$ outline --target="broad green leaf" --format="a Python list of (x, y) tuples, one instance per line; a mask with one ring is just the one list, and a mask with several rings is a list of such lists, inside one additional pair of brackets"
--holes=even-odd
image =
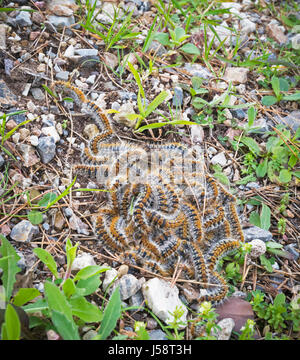
[(201, 109), (206, 106), (210, 106), (210, 103), (206, 101), (200, 97), (197, 96), (192, 99), (192, 106), (196, 108), (197, 109)]
[(38, 206), (42, 207), (46, 207), (53, 201), (57, 198), (57, 194), (53, 193), (48, 193), (44, 195), (40, 201), (39, 199)]
[(274, 249), (280, 249), (284, 246), (282, 244), (274, 242), (275, 241), (270, 241), (266, 242), (267, 249), (271, 248)]
[(278, 77), (274, 76), (273, 76), (271, 80), (271, 84), (274, 92), (277, 98), (280, 96), (280, 82)]
[(77, 247), (78, 249), (79, 243), (76, 243), (73, 247), (71, 241), (69, 238), (67, 238), (66, 243), (66, 248), (67, 264), (68, 268), (71, 268), (74, 261), (76, 257)]
[(191, 43), (187, 43), (185, 44), (181, 47), (180, 47), (179, 51), (180, 50), (188, 54), (196, 55), (200, 56), (201, 55), (200, 51), (198, 47)]
[(97, 338), (103, 340), (107, 339), (107, 338), (115, 328), (118, 320), (120, 318), (121, 314), (121, 301), (119, 287), (118, 285), (112, 294), (108, 303), (105, 308), (103, 315), (103, 317)]
[(65, 315), (67, 319), (71, 322), (73, 321), (71, 307), (67, 300), (65, 296), (59, 289), (55, 284), (48, 281), (46, 281), (44, 285), (44, 288), (47, 301), (50, 310), (52, 311), (56, 311)]
[(258, 144), (253, 138), (249, 137), (242, 137), (241, 140), (242, 143), (245, 144), (254, 155), (259, 155), (260, 153), (260, 148)]
[(192, 84), (192, 88), (195, 90), (199, 90), (201, 87), (203, 83), (203, 79), (197, 76), (193, 76), (191, 80)]
[(75, 283), (74, 283), (73, 279), (67, 278), (69, 279), (66, 279), (62, 286), (62, 289), (66, 297), (69, 298), (75, 293), (76, 289)]
[(182, 41), (183, 38), (183, 41), (186, 36), (187, 36), (184, 29), (180, 27), (176, 27), (174, 31), (175, 36), (175, 40), (180, 41)]
[(17, 313), (13, 306), (10, 304), (8, 304), (5, 313), (5, 319), (4, 317), (5, 322), (2, 326), (2, 340), (18, 340), (20, 339), (21, 331), (21, 326), (19, 318)]
[(14, 297), (13, 304), (17, 306), (21, 306), (32, 300), (41, 294), (40, 293), (36, 288), (21, 288)]
[(98, 274), (106, 271), (111, 269), (109, 267), (105, 267), (96, 265), (89, 265), (91, 266), (87, 266), (79, 271), (76, 275), (74, 279), (74, 281), (80, 280), (83, 279), (87, 279)]
[(274, 306), (280, 306), (285, 304), (286, 297), (285, 297), (284, 293), (281, 293), (277, 294), (277, 295), (274, 300)]
[(248, 110), (247, 115), (248, 113), (248, 126), (249, 128), (252, 127), (253, 124), (256, 117), (256, 113), (257, 113), (255, 108), (252, 105)]
[(300, 92), (296, 92), (293, 94), (284, 96), (282, 99), (288, 101), (295, 101), (300, 100)]
[(230, 184), (230, 182), (228, 178), (224, 173), (220, 172), (217, 172), (212, 175), (219, 180), (222, 184), (229, 186)]
[(80, 289), (84, 290), (83, 291), (81, 294), (82, 296), (86, 296), (91, 294), (95, 292), (99, 287), (101, 283), (100, 277), (99, 275), (95, 275), (86, 279), (82, 279), (77, 282), (76, 286), (77, 290)]
[(161, 44), (165, 46), (170, 46), (171, 44), (169, 39), (169, 35), (170, 34), (166, 33), (157, 32), (154, 36), (154, 40), (158, 41)]
[(270, 261), (264, 256), (266, 255), (261, 255), (260, 257), (260, 261), (261, 263), (265, 268), (268, 272), (272, 273), (273, 271), (272, 265)]
[(0, 267), (3, 271), (1, 278), (3, 285), (5, 289), (6, 300), (9, 301), (12, 293), (14, 284), (16, 280), (15, 275), (22, 270), (17, 266), (17, 262), (18, 262), (20, 258), (17, 254), (14, 248), (6, 238), (2, 235), (0, 235), (0, 238), (2, 245), (0, 248), (0, 254), (3, 256), (0, 259)]
[(286, 169), (282, 169), (284, 170), (281, 170), (279, 174), (279, 178), (280, 182), (285, 184), (290, 182), (292, 177), (292, 173), (288, 170)]
[(61, 336), (64, 340), (80, 340), (80, 337), (78, 332), (78, 328), (74, 321), (69, 319), (64, 313), (56, 310), (52, 310), (51, 318), (54, 325), (55, 326), (57, 331)]
[(262, 104), (265, 106), (269, 106), (273, 105), (277, 102), (277, 98), (273, 96), (264, 96), (262, 99)]
[(69, 302), (71, 306), (72, 312), (73, 315), (78, 317), (84, 321), (89, 323), (90, 322), (100, 322), (102, 319), (102, 313), (99, 308), (95, 305), (94, 305), (89, 302), (83, 297), (79, 297), (75, 298), (70, 298)]
[(271, 225), (270, 218), (271, 220), (271, 211), (269, 207), (263, 203), (260, 217), (261, 226), (260, 227), (265, 230), (269, 230), (269, 229)]
[(268, 158), (266, 158), (262, 161), (261, 161), (259, 165), (257, 166), (256, 171), (256, 175), (259, 177), (264, 177), (266, 175), (268, 167)]
[(260, 217), (259, 213), (253, 211), (253, 213), (252, 211), (249, 218), (249, 222), (254, 225), (258, 227), (260, 227), (261, 223), (260, 221)]
[(248, 175), (235, 182), (238, 185), (243, 185), (247, 184), (252, 181), (255, 181), (256, 179), (256, 177), (250, 174), (251, 175)]
[(45, 264), (55, 277), (57, 280), (59, 277), (59, 275), (57, 270), (57, 266), (55, 261), (52, 255), (47, 251), (41, 248), (35, 248), (33, 251), (38, 258)]
[(167, 97), (169, 95), (166, 91), (162, 91), (159, 95), (157, 95), (153, 101), (147, 106), (145, 113), (145, 117), (146, 117), (152, 113)]
[(282, 78), (279, 78), (279, 85), (280, 91), (288, 91), (290, 86), (289, 87), (289, 83), (286, 79)]
[(46, 299), (42, 298), (44, 299), (39, 299), (33, 303), (31, 303), (22, 307), (25, 312), (28, 313), (34, 313), (42, 311), (48, 310), (48, 305), (46, 301)]
[(28, 220), (32, 223), (30, 224), (36, 225), (41, 224), (43, 221), (43, 215), (40, 211), (32, 210), (27, 215)]
[(139, 114), (126, 114), (126, 118), (127, 118), (131, 121), (133, 121), (137, 119), (144, 119), (142, 118), (144, 117)]

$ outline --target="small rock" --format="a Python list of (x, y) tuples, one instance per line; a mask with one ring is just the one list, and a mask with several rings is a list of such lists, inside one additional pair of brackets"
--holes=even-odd
[(58, 211), (55, 213), (54, 220), (54, 225), (55, 229), (60, 230), (62, 230), (65, 225), (66, 222), (64, 217), (62, 213), (60, 212), (62, 211)]
[(26, 139), (29, 135), (30, 134), (30, 130), (26, 128), (23, 128), (19, 129), (20, 136), (20, 140), (22, 141)]
[(256, 24), (251, 21), (248, 19), (242, 19), (240, 25), (241, 23), (241, 35), (246, 36), (251, 33), (256, 31)]
[(83, 335), (82, 339), (85, 340), (91, 340), (96, 336), (98, 335), (97, 331), (90, 329), (92, 330), (90, 330), (86, 333)]
[(137, 278), (130, 274), (128, 274), (123, 276), (122, 276), (118, 283), (120, 287), (120, 292), (121, 300), (125, 300), (129, 298), (137, 292), (141, 287), (141, 285)]
[(150, 330), (154, 330), (157, 326), (158, 324), (156, 320), (151, 317), (150, 317), (146, 319), (146, 328)]
[(299, 33), (295, 35), (291, 38), (292, 48), (296, 50), (300, 50), (300, 33)]
[(84, 56), (96, 56), (98, 55), (98, 51), (97, 49), (93, 49), (87, 48), (89, 49), (75, 49), (75, 55)]
[(298, 260), (298, 259), (300, 255), (299, 251), (296, 244), (289, 244), (287, 245), (286, 245), (285, 249), (291, 254), (294, 259), (294, 260)]
[(97, 126), (94, 124), (89, 124), (87, 125), (86, 125), (83, 131), (83, 135), (87, 137), (87, 138), (91, 140), (93, 138), (97, 135), (99, 134), (99, 130)]
[(128, 265), (124, 264), (123, 264), (119, 267), (118, 272), (118, 276), (121, 277), (122, 277), (122, 276), (127, 274), (129, 269)]
[(118, 273), (117, 270), (113, 269), (112, 269), (105, 271), (105, 277), (102, 284), (103, 291), (106, 291), (107, 287), (114, 281), (116, 281), (118, 277)]
[(154, 53), (156, 56), (161, 57), (167, 53), (167, 49), (161, 44), (157, 41), (155, 40), (151, 42), (147, 50), (148, 53)]
[(231, 67), (227, 68), (223, 77), (224, 80), (228, 81), (232, 81), (233, 84), (238, 84), (243, 83), (243, 84), (247, 82), (247, 75), (249, 71), (249, 69), (248, 68), (238, 67)]
[(204, 135), (204, 131), (202, 126), (200, 125), (194, 125), (192, 126), (191, 127), (191, 135), (192, 143), (195, 144), (199, 144), (203, 143)]
[(31, 88), (31, 92), (33, 97), (34, 97), (35, 100), (43, 101), (45, 99), (45, 95), (41, 89), (39, 88)]
[(292, 112), (287, 116), (283, 118), (282, 118), (278, 116), (275, 118), (281, 123), (287, 125), (288, 125), (295, 133), (300, 125), (300, 111), (298, 110), (299, 111), (294, 111)]
[(69, 58), (73, 57), (75, 53), (75, 49), (73, 45), (72, 44), (65, 50), (64, 55), (64, 57)]
[(26, 220), (23, 220), (13, 227), (10, 234), (10, 238), (18, 242), (30, 242), (33, 236), (39, 232), (39, 230), (37, 226), (32, 225), (30, 221)]
[(282, 44), (286, 43), (288, 39), (287, 36), (285, 36), (284, 32), (280, 26), (278, 24), (274, 23), (271, 21), (266, 27), (266, 31), (269, 37), (270, 37), (276, 41), (277, 43)]
[[(144, 302), (144, 298), (141, 290), (138, 290), (136, 293), (129, 298), (129, 305), (134, 307), (138, 308), (142, 306), (143, 306)], [(134, 309), (133, 312), (137, 311), (137, 309)]]
[(104, 62), (109, 68), (114, 69), (116, 68), (119, 63), (118, 57), (112, 53), (106, 52), (103, 54), (103, 58)]
[(73, 264), (72, 265), (72, 271), (75, 271), (80, 270), (88, 266), (91, 266), (96, 265), (96, 264), (92, 255), (89, 253), (81, 252), (83, 253), (78, 254), (74, 260)]
[(24, 160), (23, 166), (24, 165), (25, 167), (29, 167), (34, 165), (40, 161), (38, 157), (37, 157), (34, 149), (31, 145), (23, 144), (19, 144), (19, 146), (18, 147), (21, 153)]
[(227, 160), (225, 156), (225, 154), (226, 153), (222, 152), (216, 155), (211, 159), (211, 163), (214, 165), (218, 164), (222, 167), (225, 167), (227, 164)]
[(264, 254), (266, 251), (266, 247), (265, 242), (259, 239), (255, 239), (248, 243), (252, 245), (250, 253), (250, 257), (254, 259), (259, 257), (259, 256)]
[(15, 19), (17, 24), (18, 25), (22, 27), (31, 26), (32, 24), (30, 12), (25, 11), (21, 11), (16, 17)]
[(53, 26), (59, 30), (61, 30), (65, 27), (69, 27), (71, 25), (75, 23), (75, 19), (73, 15), (68, 17), (64, 16), (48, 15), (47, 18), (50, 24), (54, 25)]
[(127, 117), (128, 114), (133, 114), (135, 113), (133, 104), (129, 102), (127, 102), (122, 105), (119, 110), (119, 113), (115, 114), (113, 117), (114, 120), (122, 124), (127, 127), (132, 128), (134, 128), (136, 123), (136, 121), (129, 120)]
[(255, 239), (259, 239), (265, 242), (271, 241), (272, 239), (272, 233), (271, 233), (268, 231), (255, 226), (252, 226), (252, 227), (244, 229), (243, 230), (245, 238), (245, 241), (248, 242)]
[(163, 331), (159, 329), (160, 330), (153, 330), (149, 331), (150, 340), (168, 340), (167, 336), (166, 335)]
[(213, 76), (210, 71), (206, 68), (196, 63), (192, 64), (190, 63), (186, 63), (183, 68), (184, 70), (188, 71), (191, 75), (192, 77), (196, 76), (202, 78), (206, 80), (208, 80)]
[[(173, 321), (174, 317), (172, 314), (176, 308), (181, 308), (184, 312), (180, 319), (184, 323), (186, 323), (187, 312), (188, 312), (184, 304), (180, 300), (178, 295), (180, 290), (175, 286), (171, 287), (170, 283), (160, 279), (156, 278), (152, 278), (143, 284), (142, 290), (147, 306), (152, 310), (155, 315), (167, 324)], [(182, 325), (181, 328), (182, 329), (186, 327), (186, 325)]]
[(48, 9), (53, 15), (62, 16), (68, 17), (73, 15), (73, 11), (72, 9), (68, 7), (63, 5), (64, 4), (52, 4), (50, 3), (48, 7)]
[(5, 160), (1, 154), (0, 155), (0, 168), (5, 164)]
[(43, 163), (46, 164), (48, 163), (54, 158), (56, 151), (55, 139), (51, 136), (47, 136), (39, 138), (39, 143), (38, 141), (37, 149)]
[(37, 146), (39, 141), (38, 137), (35, 135), (31, 135), (30, 138), (30, 142), (32, 146)]
[(223, 319), (217, 323), (217, 326), (221, 328), (214, 331), (213, 331), (212, 335), (216, 337), (218, 341), (219, 340), (229, 340), (231, 336), (233, 330), (235, 326), (235, 323), (233, 319), (231, 318), (225, 318)]
[(68, 81), (70, 72), (68, 71), (60, 71), (56, 73), (55, 76), (58, 80), (67, 81)]
[(49, 126), (47, 127), (43, 127), (41, 130), (44, 135), (49, 136), (54, 138), (55, 143), (57, 143), (60, 139), (60, 137), (55, 127), (53, 126)]
[(2, 50), (6, 50), (6, 33), (7, 25), (3, 24), (0, 24), (0, 49)]
[(82, 221), (81, 220), (81, 219), (74, 214), (70, 217), (69, 222), (70, 228), (77, 231), (77, 233), (87, 235), (89, 235), (88, 226), (87, 224)]
[(9, 131), (13, 129), (17, 126), (17, 123), (13, 120), (11, 119), (7, 121), (5, 125), (6, 129)]

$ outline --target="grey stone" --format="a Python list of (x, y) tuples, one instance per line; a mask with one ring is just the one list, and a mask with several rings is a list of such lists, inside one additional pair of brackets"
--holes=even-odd
[(73, 15), (68, 17), (63, 16), (49, 15), (48, 14), (47, 18), (50, 23), (58, 29), (61, 30), (65, 27), (69, 27), (71, 25), (75, 23), (75, 19)]
[(68, 71), (61, 71), (57, 72), (55, 76), (58, 80), (67, 81), (68, 81), (70, 72)]
[(0, 155), (0, 168), (5, 164), (5, 160), (1, 154)]
[(247, 116), (245, 111), (241, 109), (232, 109), (231, 112), (233, 116), (234, 117), (240, 120), (244, 120), (246, 117)]
[(208, 80), (213, 76), (209, 70), (199, 64), (193, 63), (195, 64), (187, 63), (186, 63), (183, 68), (184, 70), (188, 71), (191, 75), (192, 77), (195, 76)]
[(87, 48), (89, 49), (75, 49), (75, 55), (84, 56), (96, 56), (98, 55), (98, 51), (97, 49), (93, 49)]
[(297, 245), (292, 243), (293, 244), (289, 244), (285, 246), (285, 250), (287, 250), (291, 255), (292, 253), (293, 258), (297, 261), (300, 255), (299, 251), (297, 251)]
[(295, 133), (300, 125), (300, 112), (299, 110), (291, 112), (288, 116), (287, 116), (283, 118), (276, 116), (276, 119), (281, 123), (285, 125), (288, 125)]
[(160, 330), (152, 330), (148, 332), (149, 336), (150, 336), (150, 340), (168, 340), (167, 336), (166, 335), (163, 331), (159, 329)]
[(11, 232), (10, 234), (10, 238), (18, 242), (27, 242), (31, 241), (32, 237), (39, 232), (38, 227), (31, 224), (31, 222), (27, 220), (23, 220), (17, 224), (13, 227)]
[(272, 233), (268, 231), (255, 226), (253, 226), (251, 227), (243, 230), (245, 238), (245, 241), (248, 242), (255, 239), (259, 239), (265, 242), (271, 241), (272, 239)]
[(81, 252), (83, 253), (78, 254), (78, 255), (74, 260), (73, 264), (72, 265), (72, 269), (73, 271), (80, 270), (88, 266), (91, 266), (96, 265), (96, 264), (92, 255), (89, 253)]
[(46, 164), (48, 163), (54, 158), (56, 150), (55, 139), (51, 136), (45, 136), (47, 137), (43, 137), (39, 138), (39, 142), (37, 148), (39, 154), (43, 163)]
[(125, 274), (127, 275), (122, 276), (120, 280), (119, 279), (120, 292), (121, 300), (126, 300), (130, 298), (132, 296), (137, 293), (138, 289), (139, 291), (141, 287), (141, 285), (137, 278), (130, 274)]
[(254, 182), (250, 182), (245, 186), (249, 189), (259, 189), (260, 187), (260, 185), (258, 183)]
[(167, 49), (161, 44), (157, 41), (155, 40), (151, 42), (148, 48), (147, 52), (151, 52), (155, 53), (158, 57), (161, 57), (167, 53)]
[(218, 164), (222, 167), (226, 166), (227, 164), (227, 160), (225, 156), (224, 152), (222, 152), (216, 155), (211, 159), (211, 163), (214, 165)]
[(16, 17), (15, 19), (17, 24), (18, 25), (22, 27), (31, 26), (32, 24), (30, 12), (24, 11), (20, 11), (20, 12)]
[(183, 313), (180, 319), (182, 323), (180, 326), (181, 330), (187, 326), (186, 319), (188, 311), (185, 305), (180, 301), (179, 296), (179, 289), (175, 286), (171, 287), (170, 283), (160, 279), (156, 278), (152, 278), (143, 284), (142, 289), (143, 294), (148, 307), (152, 310), (155, 315), (167, 324), (169, 324), (175, 319), (173, 314), (176, 308), (182, 309)]
[(41, 101), (45, 99), (45, 96), (43, 91), (39, 88), (31, 88), (31, 92), (33, 97), (34, 97), (34, 99)]
[(235, 323), (233, 319), (231, 318), (225, 318), (223, 319), (217, 323), (217, 326), (220, 328), (215, 331), (213, 331), (213, 335), (216, 336), (217, 340), (229, 340), (231, 336), (231, 334), (235, 325)]
[(260, 119), (256, 119), (253, 124), (251, 130), (250, 128), (249, 133), (252, 133), (263, 134), (266, 132), (270, 130), (270, 126), (268, 124), (266, 119), (264, 118), (258, 118)]
[[(129, 298), (129, 305), (132, 306), (136, 307), (140, 307), (142, 306), (144, 302), (144, 298), (141, 290), (138, 290), (136, 293)], [(136, 311), (136, 309), (135, 309), (131, 311)]]

